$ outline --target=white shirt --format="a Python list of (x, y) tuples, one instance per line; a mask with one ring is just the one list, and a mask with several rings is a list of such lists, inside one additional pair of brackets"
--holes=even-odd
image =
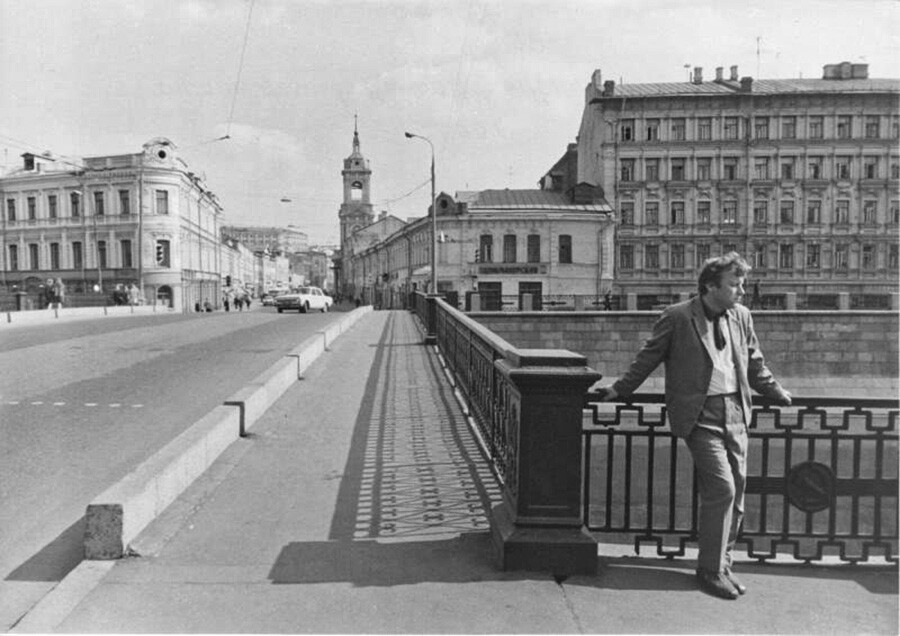
[(713, 321), (707, 319), (708, 327), (706, 337), (712, 353), (713, 371), (708, 389), (707, 395), (716, 395), (733, 393), (739, 390), (731, 343), (730, 322), (726, 314), (720, 318), (720, 327), (725, 340), (725, 347), (721, 350), (717, 349), (714, 340), (714, 328)]

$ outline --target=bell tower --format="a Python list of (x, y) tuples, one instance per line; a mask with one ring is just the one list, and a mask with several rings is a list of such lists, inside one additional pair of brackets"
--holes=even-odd
[(370, 198), (370, 186), (371, 172), (368, 162), (361, 153), (357, 123), (355, 115), (352, 153), (344, 160), (342, 173), (343, 181), (343, 202), (340, 208), (339, 215), (341, 232), (340, 237), (341, 248), (344, 253), (349, 237), (356, 231), (373, 223), (374, 219), (374, 213)]

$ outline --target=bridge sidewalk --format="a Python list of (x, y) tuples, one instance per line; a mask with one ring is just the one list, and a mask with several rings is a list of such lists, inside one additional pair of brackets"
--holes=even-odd
[(610, 556), (601, 557), (599, 574), (557, 581), (548, 574), (497, 571), (492, 563), (487, 512), (500, 493), (443, 376), (436, 355), (426, 347), (410, 313), (394, 311), (372, 312), (337, 342), (254, 426), (250, 437), (236, 442), (199, 481), (162, 515), (135, 543), (140, 556), (104, 565), (80, 593), (73, 593), (43, 620), (22, 621), (21, 631), (95, 632), (268, 633), (898, 633), (896, 569), (745, 565), (740, 571), (751, 592), (736, 602), (716, 600), (694, 589), (693, 562)]

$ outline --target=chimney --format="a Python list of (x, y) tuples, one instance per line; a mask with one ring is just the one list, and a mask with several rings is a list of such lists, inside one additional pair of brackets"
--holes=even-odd
[(591, 78), (591, 80), (595, 90), (600, 91), (602, 90), (601, 69), (598, 68), (593, 71)]
[(720, 66), (721, 67), (716, 67), (715, 72), (716, 70), (716, 76), (715, 81), (720, 84), (723, 80), (723, 73), (724, 69)]
[(730, 81), (738, 81), (738, 65), (734, 65), (730, 67)]
[(606, 80), (603, 85), (603, 91), (602, 96), (606, 97), (610, 97), (614, 95), (615, 89), (615, 82), (612, 80)]
[(752, 88), (753, 78), (749, 76), (740, 78), (740, 92), (748, 92), (746, 93), (752, 92)]
[(692, 80), (694, 84), (702, 84), (703, 81), (702, 76), (702, 67), (694, 67), (693, 80)]
[(851, 69), (851, 77), (854, 79), (868, 79), (868, 64), (852, 64)]

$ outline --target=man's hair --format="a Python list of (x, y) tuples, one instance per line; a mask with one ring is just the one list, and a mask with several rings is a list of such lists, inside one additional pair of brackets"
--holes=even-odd
[(723, 274), (733, 269), (737, 276), (745, 277), (750, 272), (751, 268), (749, 264), (736, 252), (732, 251), (722, 256), (711, 258), (705, 261), (699, 275), (698, 286), (699, 293), (703, 295), (707, 293), (706, 285), (712, 285), (716, 286), (720, 285)]

